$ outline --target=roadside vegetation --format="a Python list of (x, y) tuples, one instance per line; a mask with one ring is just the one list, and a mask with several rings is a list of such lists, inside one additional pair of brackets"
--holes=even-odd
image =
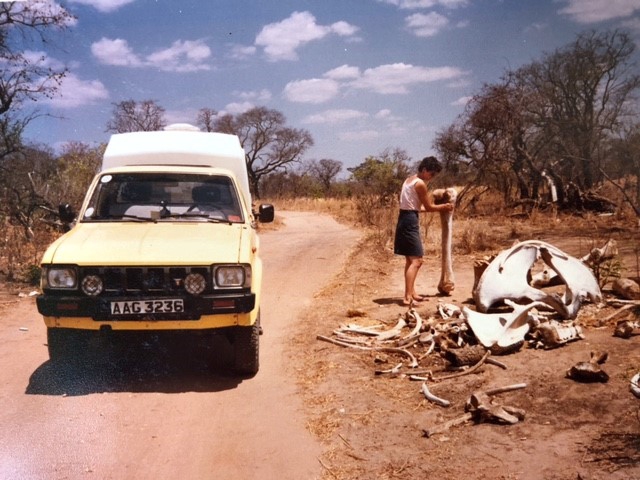
[[(490, 250), (508, 238), (522, 237), (524, 231), (539, 228), (575, 228), (579, 223), (599, 236), (602, 229), (594, 219), (606, 219), (611, 228), (620, 221), (636, 233), (640, 216), (640, 126), (636, 98), (640, 85), (636, 46), (626, 31), (582, 32), (572, 43), (514, 71), (505, 71), (503, 77), (485, 86), (470, 99), (462, 115), (436, 135), (433, 148), (447, 167), (431, 186), (459, 186), (455, 248), (463, 255)], [(7, 2), (0, 5), (0, 161), (0, 279), (37, 284), (39, 276), (39, 259), (46, 246), (62, 233), (58, 207), (66, 203), (78, 210), (90, 180), (98, 170), (105, 145), (69, 143), (59, 148), (27, 142), (23, 134), (29, 123), (39, 116), (38, 101), (57, 96), (67, 70), (46, 65), (30, 53), (68, 33), (78, 20), (62, 8), (53, 9), (40, 2)], [(378, 252), (388, 251), (395, 225), (397, 194), (403, 181), (420, 159), (411, 157), (400, 147), (391, 147), (362, 159), (349, 159), (350, 169), (334, 158), (311, 159), (304, 156), (314, 142), (310, 132), (288, 124), (282, 112), (259, 106), (239, 114), (220, 114), (214, 107), (202, 106), (194, 123), (203, 130), (237, 134), (243, 146), (254, 199), (270, 199), (278, 209), (304, 209), (328, 213), (367, 230), (370, 243)], [(111, 133), (162, 129), (167, 123), (163, 106), (153, 99), (131, 99), (113, 104), (112, 116), (104, 128)], [(434, 215), (423, 219), (429, 248), (437, 248), (440, 228)]]

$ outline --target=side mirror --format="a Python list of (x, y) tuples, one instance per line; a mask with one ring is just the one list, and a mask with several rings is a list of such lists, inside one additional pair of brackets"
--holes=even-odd
[(74, 222), (76, 218), (76, 214), (70, 204), (60, 204), (58, 207), (58, 214), (61, 222), (68, 225)]
[(258, 220), (263, 223), (273, 222), (274, 218), (274, 206), (270, 204), (261, 204), (259, 207)]

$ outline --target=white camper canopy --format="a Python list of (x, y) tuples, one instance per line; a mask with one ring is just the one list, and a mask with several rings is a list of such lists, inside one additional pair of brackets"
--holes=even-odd
[(112, 135), (103, 156), (102, 170), (109, 168), (122, 166), (157, 165), (207, 166), (228, 169), (235, 174), (245, 197), (250, 204), (251, 198), (244, 152), (237, 136), (214, 132), (202, 132), (189, 125), (171, 125), (163, 131), (135, 132), (116, 134)]

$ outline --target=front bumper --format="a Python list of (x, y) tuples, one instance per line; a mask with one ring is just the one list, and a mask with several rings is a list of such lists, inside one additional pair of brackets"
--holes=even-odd
[(184, 303), (184, 311), (177, 313), (163, 313), (111, 315), (111, 302), (157, 300), (163, 300), (163, 297), (115, 297), (95, 298), (75, 296), (41, 295), (36, 298), (38, 311), (45, 317), (64, 318), (90, 318), (97, 322), (115, 322), (138, 321), (150, 322), (163, 321), (197, 321), (204, 317), (213, 315), (246, 314), (250, 313), (255, 309), (256, 299), (254, 293), (237, 293), (239, 294), (211, 295), (205, 295), (197, 297), (183, 296), (174, 296), (170, 298), (181, 298)]

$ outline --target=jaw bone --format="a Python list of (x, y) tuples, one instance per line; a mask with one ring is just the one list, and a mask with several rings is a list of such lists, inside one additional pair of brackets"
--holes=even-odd
[(533, 302), (526, 305), (520, 305), (508, 300), (504, 302), (514, 310), (509, 313), (496, 313), (492, 314), (482, 313), (472, 310), (467, 307), (463, 307), (463, 315), (469, 326), (480, 343), (488, 349), (496, 345), (502, 347), (508, 347), (522, 341), (529, 330), (529, 311), (536, 307), (542, 307), (546, 305), (541, 302)]
[[(579, 260), (568, 255), (550, 244), (535, 239), (519, 243), (502, 252), (491, 262), (482, 275), (473, 294), (477, 309), (481, 312), (485, 312), (493, 305), (504, 300), (543, 302), (554, 309), (564, 318), (575, 318), (582, 302), (587, 298), (594, 302), (600, 302), (602, 297), (597, 281), (590, 269)], [(551, 267), (562, 280), (566, 286), (564, 295), (549, 294), (528, 284), (527, 275), (533, 264), (540, 256), (550, 268)]]

